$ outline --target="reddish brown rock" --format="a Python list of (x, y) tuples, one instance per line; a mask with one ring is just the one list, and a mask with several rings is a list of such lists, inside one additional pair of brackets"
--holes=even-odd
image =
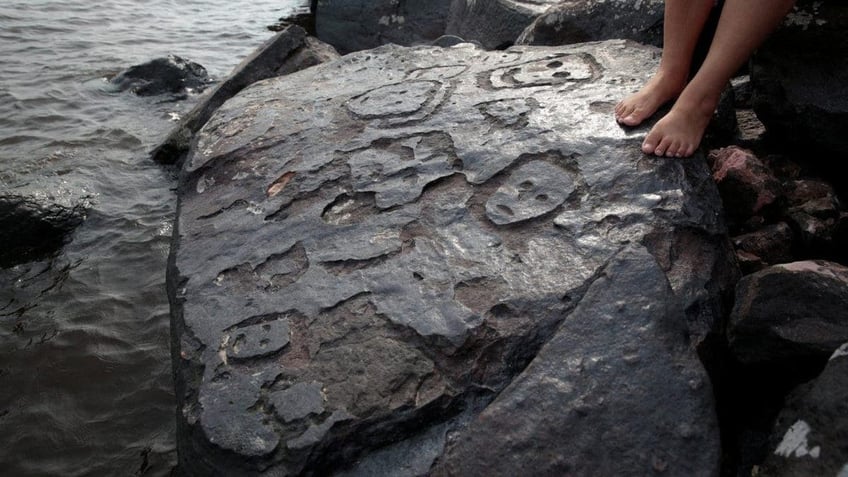
[(780, 223), (766, 226), (753, 232), (740, 235), (732, 239), (743, 273), (750, 273), (770, 265), (792, 261), (793, 234), (791, 229), (784, 221)]
[(781, 192), (781, 185), (769, 168), (750, 151), (735, 146), (731, 146), (712, 151), (709, 156), (713, 172), (713, 176), (717, 184), (729, 218), (742, 221), (755, 215), (767, 212), (771, 205), (776, 204)]

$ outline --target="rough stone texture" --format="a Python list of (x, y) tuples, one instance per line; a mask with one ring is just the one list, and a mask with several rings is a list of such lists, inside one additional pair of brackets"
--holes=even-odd
[[(498, 435), (485, 435), (485, 415), (505, 412), (527, 388), (546, 386), (538, 407), (517, 410), (533, 423), (566, 409), (590, 414), (581, 437), (565, 429), (544, 444), (552, 452), (566, 451), (584, 469), (607, 469), (624, 447), (630, 464), (658, 469), (694, 469), (707, 476), (717, 473), (718, 440), (710, 386), (694, 350), (720, 328), (721, 298), (736, 277), (716, 189), (702, 156), (684, 161), (643, 156), (638, 147), (648, 127), (624, 131), (610, 115), (614, 104), (634, 82), (644, 81), (659, 57), (656, 49), (620, 41), (554, 48), (519, 48), (490, 53), (467, 45), (451, 48), (386, 46), (251, 86), (226, 103), (205, 126), (184, 165), (168, 280), (179, 413), (180, 464), (188, 475), (255, 473), (323, 475), (345, 469), (352, 475), (377, 475), (380, 469), (395, 469), (390, 475), (422, 475), (442, 456), (447, 470), (457, 458), (443, 455), (447, 443), (471, 439), (482, 447), (498, 445), (517, 455), (532, 449), (534, 436), (516, 433), (509, 447)], [(581, 345), (561, 355), (557, 351), (573, 342)], [(552, 370), (567, 355), (569, 368)], [(592, 442), (608, 444), (596, 450), (583, 444)]]
[(311, 36), (304, 37), (304, 44), (293, 52), (293, 54), (282, 62), (275, 71), (275, 76), (280, 76), (290, 74), (300, 70), (326, 62), (336, 60), (341, 56), (332, 46), (317, 39)]
[(535, 19), (518, 37), (516, 44), (537, 45), (556, 45), (621, 38), (661, 47), (663, 34), (664, 0), (612, 0), (608, 1), (588, 0), (565, 0), (551, 7), (543, 14)]
[(46, 201), (36, 197), (7, 194), (0, 194), (0, 268), (5, 268), (52, 255), (62, 247), (79, 224), (83, 222), (87, 209), (87, 204), (82, 202), (74, 205), (66, 205)]
[(762, 363), (821, 358), (825, 359), (848, 338), (848, 269), (836, 263), (821, 261), (802, 261), (773, 266), (751, 275), (743, 277), (737, 285), (736, 302), (732, 311), (728, 333), (731, 348), (742, 363)]
[(201, 65), (171, 54), (165, 58), (158, 58), (143, 64), (133, 66), (121, 72), (109, 81), (123, 91), (128, 90), (140, 96), (151, 96), (167, 94), (175, 95), (203, 91), (211, 82), (207, 72)]
[(765, 128), (760, 120), (756, 116), (752, 109), (737, 109), (735, 112), (737, 120), (737, 128), (735, 140), (734, 142), (742, 147), (749, 148), (757, 145), (763, 140), (763, 136), (765, 132)]
[(689, 358), (690, 351), (680, 336), (685, 333), (682, 312), (664, 274), (652, 256), (640, 245), (618, 253), (588, 290), (576, 308), (523, 373), (508, 386), (452, 445), (433, 475), (476, 475), (499, 476), (532, 475), (592, 475), (639, 476), (659, 474), (697, 476), (715, 476), (720, 454), (716, 441), (717, 427), (710, 408), (711, 400), (703, 391), (710, 387), (700, 366)]
[(342, 54), (372, 48), (389, 43), (408, 45), (429, 43), (445, 33), (448, 14), (452, 0), (317, 0), (314, 11), (316, 28), (318, 38), (332, 45)]
[(733, 219), (742, 220), (764, 212), (766, 208), (776, 203), (781, 194), (781, 185), (772, 172), (765, 164), (749, 151), (735, 146), (731, 146), (713, 151), (710, 155), (714, 178), (724, 201), (728, 216)]
[(753, 108), (769, 132), (779, 139), (799, 146), (806, 150), (817, 148), (844, 154), (848, 153), (848, 63), (840, 60), (848, 56), (848, 4), (833, 0), (823, 1), (801, 0), (783, 24), (758, 51), (751, 62), (752, 98)]
[(834, 352), (821, 375), (808, 385), (803, 386), (792, 395), (778, 418), (772, 438), (771, 452), (760, 470), (760, 475), (783, 477), (829, 476), (840, 477), (848, 476), (848, 341)]
[(266, 42), (238, 65), (229, 76), (208, 94), (202, 98), (192, 110), (184, 116), (164, 141), (151, 153), (154, 160), (164, 163), (174, 163), (187, 152), (196, 132), (207, 122), (217, 108), (248, 85), (261, 80), (290, 73), (338, 57), (331, 47), (313, 38), (306, 36), (306, 32), (299, 26), (289, 26)]
[(783, 221), (776, 224), (766, 226), (758, 230), (737, 236), (732, 239), (738, 254), (743, 253), (743, 260), (752, 262), (746, 267), (742, 267), (743, 272), (748, 273), (758, 271), (766, 266), (792, 261), (793, 235), (791, 228)]
[(514, 44), (525, 29), (538, 17), (554, 5), (561, 3), (557, 0), (452, 0), (449, 17), (447, 22), (446, 33), (458, 36), (466, 40), (478, 42), (488, 49), (503, 48)]

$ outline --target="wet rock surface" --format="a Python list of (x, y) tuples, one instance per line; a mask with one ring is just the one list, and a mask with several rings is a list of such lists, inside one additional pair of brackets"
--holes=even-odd
[(552, 6), (530, 24), (516, 40), (516, 44), (537, 45), (557, 45), (613, 39), (627, 39), (659, 47), (662, 46), (664, 2), (657, 0), (619, 0), (600, 2), (596, 0), (567, 0)]
[(199, 64), (174, 55), (163, 58), (158, 58), (142, 64), (133, 66), (119, 73), (109, 81), (123, 91), (130, 91), (139, 96), (154, 96), (167, 94), (183, 96), (189, 92), (202, 92), (212, 81), (206, 70)]
[(84, 221), (87, 210), (87, 204), (83, 202), (75, 204), (62, 204), (36, 197), (13, 194), (0, 194), (0, 268), (7, 268), (18, 264), (49, 257), (61, 249), (77, 226)]
[[(378, 48), (249, 87), (225, 104), (205, 126), (184, 167), (174, 245), (168, 275), (178, 399), (180, 463), (189, 476), (212, 472), (327, 473), (345, 469), (359, 476), (401, 461), (407, 475), (419, 475), (439, 460), (439, 472), (449, 473), (473, 446), (519, 453), (532, 447), (536, 437), (517, 429), (509, 442), (486, 432), (492, 416), (522, 417), (553, 437), (557, 425), (544, 419), (565, 411), (559, 422), (569, 426), (586, 413), (585, 436), (563, 436), (543, 443), (549, 451), (567, 452), (568, 462), (540, 461), (539, 468), (559, 469), (578, 461), (581, 469), (606, 469), (622, 446), (628, 446), (628, 463), (658, 471), (696, 467), (707, 476), (717, 473), (717, 440), (711, 387), (693, 349), (720, 328), (721, 296), (735, 278), (716, 191), (704, 162), (645, 157), (637, 150), (643, 131), (625, 131), (612, 121), (611, 108), (633, 82), (644, 81), (658, 54), (653, 48), (617, 41), (586, 45), (487, 52), (474, 48)], [(521, 407), (522, 395), (538, 390), (537, 407)], [(461, 462), (463, 470), (483, 471), (487, 462)], [(643, 432), (608, 440), (619, 431), (642, 428)], [(618, 382), (628, 382), (625, 396), (615, 396)], [(660, 393), (665, 404), (647, 403)]]
[(195, 134), (224, 102), (249, 85), (261, 80), (286, 74), (337, 58), (339, 55), (328, 45), (306, 35), (305, 30), (298, 26), (289, 26), (264, 43), (258, 49), (239, 64), (230, 75), (200, 100), (194, 108), (184, 116), (159, 146), (150, 153), (157, 162), (170, 164), (178, 161), (188, 151)]

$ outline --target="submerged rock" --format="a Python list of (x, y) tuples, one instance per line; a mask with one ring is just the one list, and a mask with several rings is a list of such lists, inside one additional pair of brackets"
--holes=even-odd
[(243, 473), (373, 475), (374, 469), (391, 468), (394, 475), (461, 472), (474, 475), (572, 469), (592, 473), (717, 475), (719, 443), (710, 384), (694, 350), (720, 329), (722, 294), (731, 288), (736, 272), (720, 215), (720, 200), (702, 156), (686, 161), (645, 156), (638, 149), (647, 127), (625, 131), (612, 119), (612, 107), (633, 83), (645, 80), (657, 58), (655, 49), (619, 40), (594, 44), (488, 52), (472, 47), (382, 47), (251, 86), (224, 104), (202, 130), (184, 166), (175, 234), (168, 274), (179, 419), (180, 466), (187, 475)]
[(49, 202), (32, 197), (9, 194), (0, 194), (0, 268), (7, 268), (18, 264), (48, 257), (56, 252), (68, 241), (71, 234), (84, 220), (87, 207), (82, 203), (72, 206)]
[(185, 94), (189, 92), (202, 92), (212, 81), (204, 67), (198, 64), (170, 54), (167, 58), (158, 58), (142, 64), (133, 66), (121, 72), (109, 81), (123, 91), (130, 91), (140, 96), (153, 96), (167, 94)]

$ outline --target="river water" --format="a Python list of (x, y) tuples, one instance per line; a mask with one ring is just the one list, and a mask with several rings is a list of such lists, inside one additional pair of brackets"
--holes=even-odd
[(0, 10), (0, 194), (21, 194), (63, 204), (87, 203), (88, 215), (61, 253), (48, 259), (0, 270), (0, 475), (16, 476), (39, 475), (168, 475), (176, 461), (173, 394), (169, 350), (169, 319), (164, 277), (175, 204), (175, 170), (152, 163), (147, 154), (173, 127), (175, 118), (189, 110), (197, 97), (175, 102), (117, 92), (103, 79), (124, 68), (172, 53), (202, 64), (215, 79), (225, 77), (239, 61), (273, 34), (265, 27), (308, 7), (309, 0), (258, 0), (239, 2), (223, 0), (107, 0), (91, 2), (64, 0), (2, 0)]

